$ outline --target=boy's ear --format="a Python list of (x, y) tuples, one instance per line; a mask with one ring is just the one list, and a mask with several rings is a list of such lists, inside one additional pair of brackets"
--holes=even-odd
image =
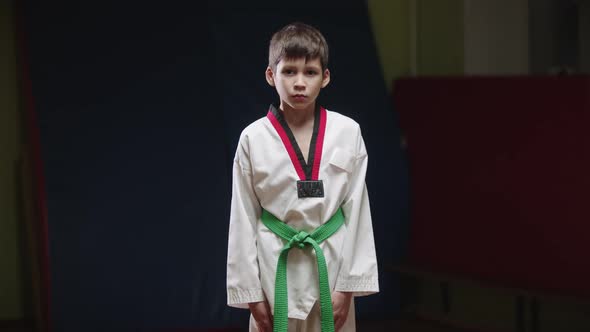
[(275, 86), (274, 79), (274, 74), (270, 66), (268, 66), (265, 72), (265, 76), (268, 83), (270, 85), (274, 87)]
[(327, 69), (325, 69), (323, 75), (322, 88), (326, 87), (329, 84), (330, 80), (330, 71)]

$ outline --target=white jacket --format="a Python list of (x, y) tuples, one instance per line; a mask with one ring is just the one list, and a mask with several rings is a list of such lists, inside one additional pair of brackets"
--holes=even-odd
[[(325, 222), (342, 206), (346, 223), (332, 236), (320, 244), (327, 262), (331, 290), (353, 292), (355, 296), (367, 295), (379, 291), (377, 266), (369, 202), (365, 181), (368, 158), (359, 125), (353, 120), (338, 113), (327, 111), (319, 175), (324, 187), (324, 198), (298, 198), (296, 183), (299, 178), (291, 159), (281, 138), (267, 117), (257, 120), (242, 131), (233, 165), (233, 180), (227, 266), (227, 305), (246, 309), (248, 303), (267, 299), (274, 308), (274, 289), (277, 260), (284, 241), (265, 227), (260, 220), (262, 207), (295, 229), (311, 232)], [(311, 248), (300, 249), (294, 248), (289, 253), (287, 270), (289, 318), (305, 319), (319, 296), (318, 275), (315, 254)]]

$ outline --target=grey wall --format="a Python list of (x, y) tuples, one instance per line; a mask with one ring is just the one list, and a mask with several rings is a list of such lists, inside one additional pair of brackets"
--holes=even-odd
[(588, 74), (590, 74), (590, 1), (586, 0), (579, 0), (579, 22), (579, 34), (578, 38), (579, 42), (579, 67), (581, 72)]
[(578, 46), (578, 1), (574, 0), (531, 0), (529, 4), (529, 30), (531, 74), (545, 74), (556, 71), (558, 67), (568, 67), (574, 70), (578, 68), (579, 47)]
[(504, 75), (527, 74), (529, 69), (528, 0), (464, 0), (464, 34), (465, 48), (464, 63), (466, 75)]

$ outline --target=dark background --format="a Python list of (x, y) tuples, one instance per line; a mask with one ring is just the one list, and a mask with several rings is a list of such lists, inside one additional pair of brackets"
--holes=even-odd
[(357, 300), (358, 320), (394, 317), (399, 313), (399, 288), (397, 276), (384, 270), (385, 265), (398, 263), (403, 255), (407, 236), (407, 173), (399, 143), (398, 127), (380, 69), (364, 1), (299, 1), (291, 5), (259, 0), (258, 5), (239, 1), (163, 2), (47, 2), (26, 0), (22, 6), (35, 110), (38, 118), (48, 212), (51, 291), (51, 318), (54, 331), (92, 331), (198, 327), (246, 326), (247, 311), (226, 307), (225, 270), (231, 177), (230, 167), (241, 128), (265, 115), (268, 104), (276, 100), (276, 92), (264, 82), (268, 43), (273, 32), (292, 21), (302, 21), (320, 28), (330, 44), (332, 82), (320, 95), (321, 105), (352, 117), (360, 123), (370, 156), (368, 179), (380, 272), (381, 294)]

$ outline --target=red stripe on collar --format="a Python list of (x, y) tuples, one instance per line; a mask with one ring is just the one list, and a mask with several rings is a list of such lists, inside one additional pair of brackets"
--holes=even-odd
[(285, 131), (273, 113), (270, 110), (267, 114), (267, 117), (279, 135), (282, 141), (284, 146), (286, 149), (300, 179), (305, 181), (305, 174), (300, 164), (296, 153)]
[(326, 122), (327, 118), (327, 111), (322, 107), (320, 107), (320, 121), (317, 136), (314, 161), (312, 172), (312, 180), (318, 180), (319, 176), (319, 172), (322, 154), (324, 142)]

